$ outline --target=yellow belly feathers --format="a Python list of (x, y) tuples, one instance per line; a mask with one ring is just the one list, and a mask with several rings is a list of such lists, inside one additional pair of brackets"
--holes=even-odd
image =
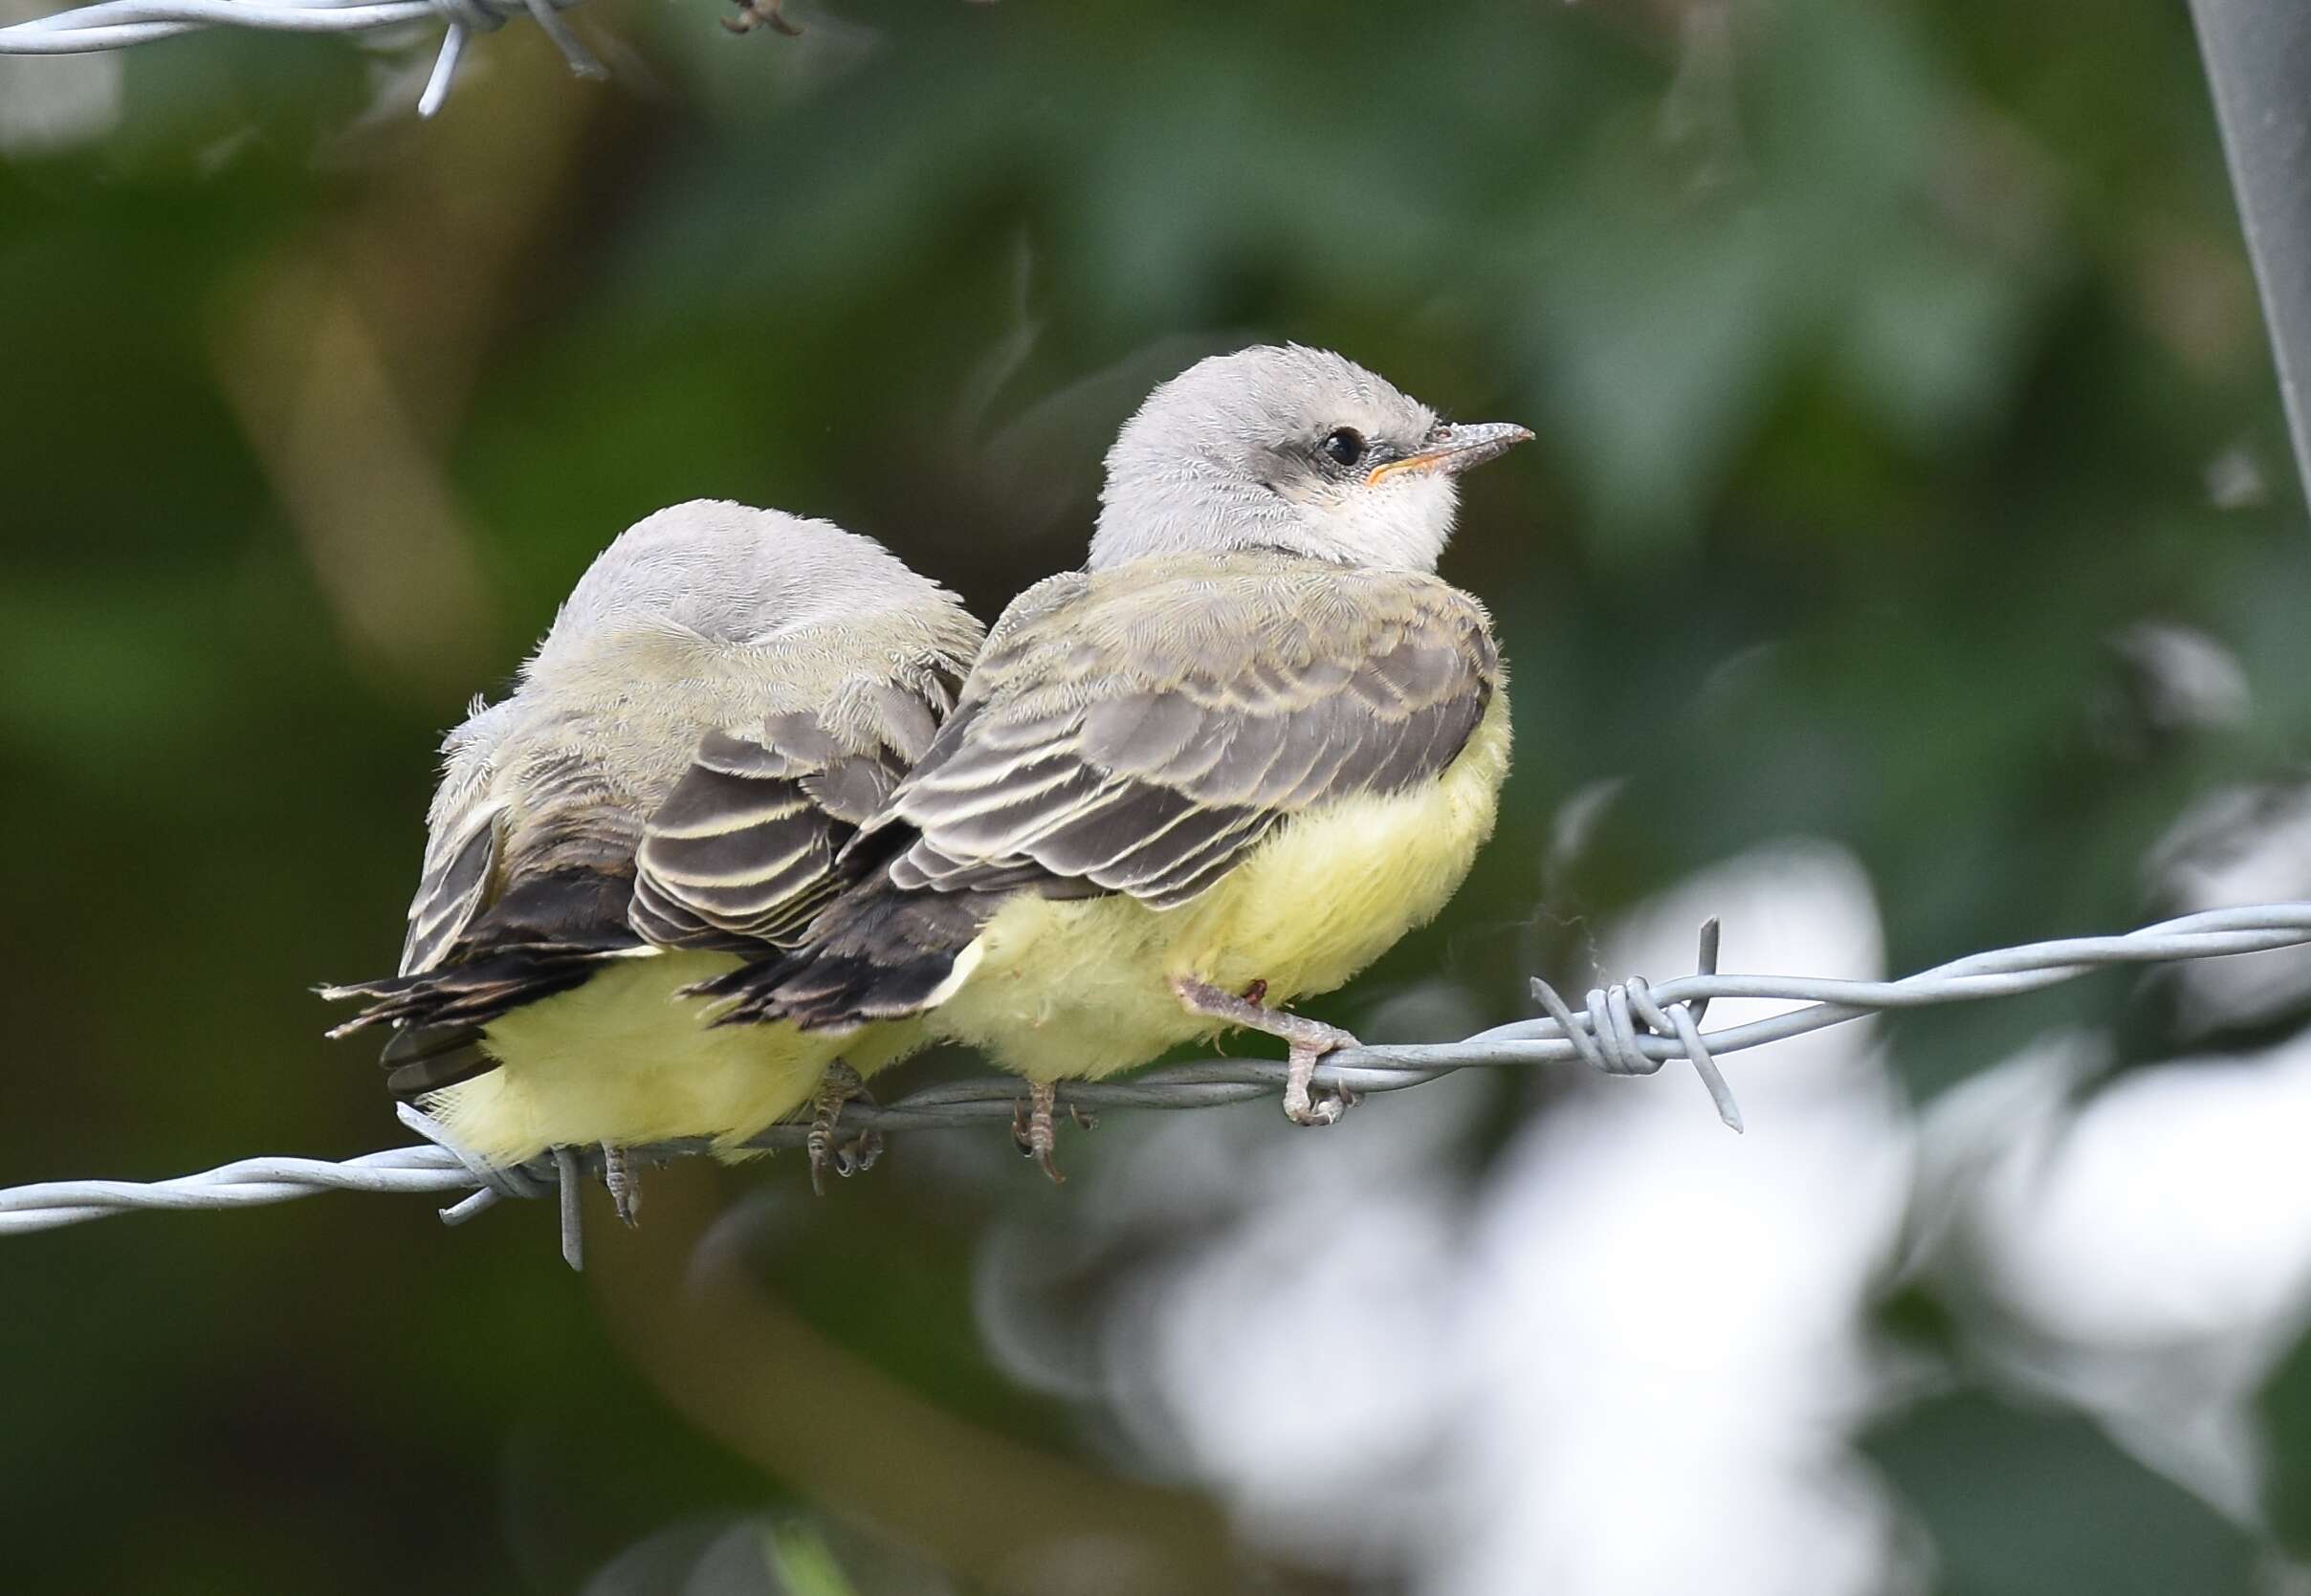
[(901, 1055), (917, 1027), (874, 1027), (851, 1037), (808, 1036), (788, 1025), (707, 1026), (697, 1000), (677, 996), (680, 988), (737, 967), (735, 956), (684, 951), (607, 962), (583, 986), (513, 1011), (486, 1026), (483, 1043), (501, 1067), (429, 1096), (424, 1104), (465, 1148), (495, 1163), (520, 1162), (557, 1145), (643, 1145), (683, 1137), (713, 1135), (718, 1157), (746, 1157), (739, 1144), (808, 1103), (828, 1062), (840, 1054), (864, 1075)]
[(1340, 987), (1444, 907), (1494, 826), (1510, 744), (1507, 694), (1497, 689), (1469, 743), (1437, 781), (1404, 794), (1345, 799), (1281, 824), (1214, 887), (1187, 904), (1160, 912), (1124, 896), (1064, 903), (1022, 897), (1001, 908), (959, 962), (954, 993), (927, 1017), (937, 1035), (979, 1046), (1007, 1067), (1037, 1080), (1094, 1078), (1145, 1063), (1175, 1045), (1218, 1035), (1226, 1025), (1184, 1011), (1170, 989), (1169, 978), (1184, 974), (1235, 992), (1265, 979), (1269, 1005)]

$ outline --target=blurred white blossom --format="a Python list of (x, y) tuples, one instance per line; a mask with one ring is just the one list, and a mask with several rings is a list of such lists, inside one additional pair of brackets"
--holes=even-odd
[(2071, 1090), (2101, 1062), (2090, 1038), (2053, 1038), (1956, 1090), (1936, 1104), (1924, 1128), (1925, 1161), (1952, 1208), (1935, 1248), (1969, 1292), (1989, 1296), (1969, 1317), (1989, 1326), (1976, 1347), (2012, 1378), (2092, 1410), (2128, 1449), (2240, 1519), (2254, 1513), (2256, 1459), (2246, 1401), (2302, 1330), (2311, 1303), (2311, 1038), (2249, 1058), (2190, 1060), (2125, 1076), (2072, 1112)]

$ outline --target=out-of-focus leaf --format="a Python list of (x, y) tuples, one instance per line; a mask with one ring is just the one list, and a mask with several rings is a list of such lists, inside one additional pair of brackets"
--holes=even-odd
[(2311, 1557), (2311, 1333), (2307, 1333), (2273, 1372), (2260, 1392), (2258, 1405), (2267, 1438), (2264, 1501), (2273, 1531), (2291, 1551), (2300, 1557)]
[(2023, 1410), (1976, 1391), (1909, 1409), (1880, 1427), (1864, 1444), (1930, 1536), (1936, 1565), (1935, 1590), (1948, 1596), (2241, 1596), (2254, 1590), (2255, 1548), (2249, 1537), (2190, 1494), (2127, 1456), (2093, 1423), (2074, 1413)]
[(1565, 439), (1591, 483), (1591, 506), (1612, 558), (1627, 559), (1670, 538), (1673, 546), (1687, 539), (1706, 501), (1770, 395), (1790, 342), (1815, 316), (1768, 220), (1752, 214), (1676, 228), (1597, 225), (1556, 255), (1554, 269), (1535, 283), (1542, 296), (1532, 358), (1551, 372), (1552, 430)]
[(792, 1522), (769, 1533), (767, 1549), (771, 1563), (789, 1596), (855, 1596), (853, 1587), (825, 1540), (806, 1525)]

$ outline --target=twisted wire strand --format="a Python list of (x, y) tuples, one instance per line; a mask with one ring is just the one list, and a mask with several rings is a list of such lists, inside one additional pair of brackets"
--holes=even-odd
[[(1691, 1063), (1725, 1123), (1738, 1131), (1743, 1121), (1716, 1059), (1878, 1013), (2037, 991), (2098, 969), (2270, 951), (2311, 944), (2311, 901), (2206, 910), (2118, 935), (2070, 938), (1978, 952), (1894, 981), (1718, 973), (1718, 922), (1703, 927), (1697, 973), (1653, 984), (1639, 976), (1587, 993), (1583, 1009), (1575, 1012), (1543, 980), (1531, 984), (1545, 1016), (1498, 1027), (1452, 1043), (1355, 1046), (1329, 1054), (1315, 1073), (1316, 1085), (1364, 1094), (1403, 1090), (1467, 1067), (1519, 1067), (1579, 1061), (1610, 1074), (1647, 1075), (1675, 1060)], [(576, 1206), (583, 1179), (601, 1170), (599, 1152), (564, 1148), (517, 1168), (494, 1167), (465, 1152), (422, 1112), (403, 1104), (398, 1114), (426, 1142), (340, 1161), (263, 1156), (161, 1182), (69, 1179), (0, 1190), (0, 1235), (46, 1230), (139, 1210), (234, 1209), (293, 1200), (326, 1191), (462, 1193), (440, 1216), (456, 1225), (506, 1197), (560, 1197), (564, 1257), (577, 1268), (583, 1256)], [(1208, 1060), (1143, 1071), (1124, 1081), (1065, 1083), (1061, 1103), (1085, 1109), (1215, 1107), (1277, 1095), (1286, 1082), (1284, 1060)], [(1001, 1076), (934, 1084), (884, 1104), (857, 1103), (843, 1112), (844, 1131), (953, 1128), (1012, 1120), (1023, 1090), (1018, 1080)], [(1712, 998), (1796, 999), (1807, 1006), (1705, 1033), (1700, 1024)], [(636, 1162), (663, 1163), (706, 1149), (700, 1138), (633, 1150)], [(750, 1145), (769, 1148), (804, 1146), (808, 1125), (773, 1126)]]
[(119, 49), (213, 27), (305, 33), (360, 33), (439, 19), (447, 29), (417, 107), (422, 116), (434, 116), (446, 98), (472, 34), (492, 32), (517, 16), (532, 19), (561, 53), (575, 75), (590, 78), (606, 78), (607, 71), (558, 13), (582, 0), (102, 0), (0, 29), (0, 55), (64, 55)]

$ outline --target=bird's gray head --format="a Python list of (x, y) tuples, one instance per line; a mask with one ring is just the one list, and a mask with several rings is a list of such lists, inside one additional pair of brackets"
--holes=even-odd
[(534, 680), (565, 665), (582, 668), (595, 655), (642, 634), (737, 646), (770, 644), (830, 623), (848, 623), (894, 609), (960, 610), (955, 596), (914, 571), (873, 540), (826, 522), (725, 501), (693, 500), (660, 511), (634, 524), (604, 550), (575, 586), (524, 674)]
[(1268, 548), (1357, 566), (1432, 571), (1453, 529), (1458, 473), (1532, 436), (1511, 424), (1450, 425), (1379, 377), (1334, 353), (1292, 345), (1254, 347), (1204, 360), (1156, 390), (1124, 427), (1108, 455), (1101, 511), (1088, 563), (1095, 570), (1156, 555)]

